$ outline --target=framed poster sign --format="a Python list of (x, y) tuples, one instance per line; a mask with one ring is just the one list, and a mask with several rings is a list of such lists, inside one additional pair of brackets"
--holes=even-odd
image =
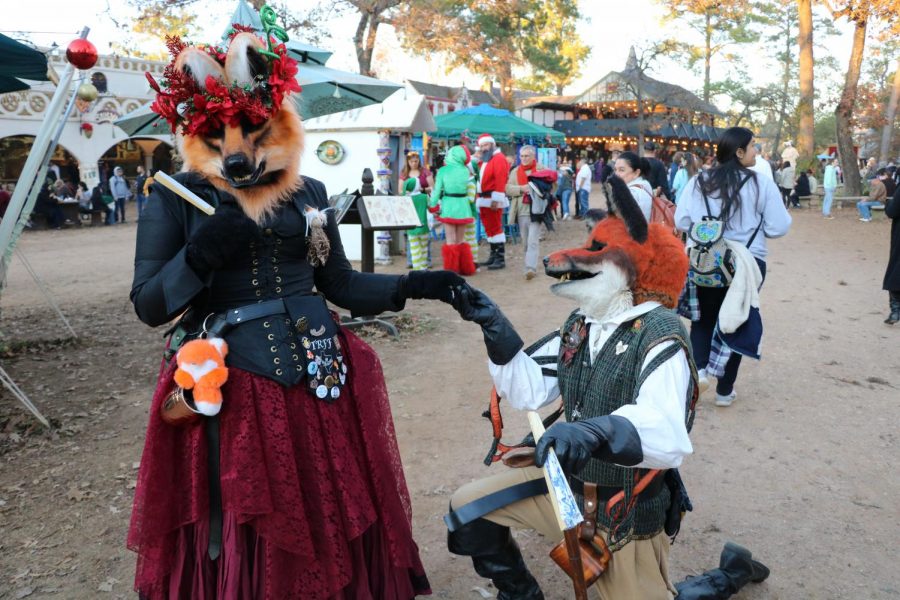
[(405, 196), (388, 196), (364, 196), (360, 198), (359, 204), (363, 227), (375, 230), (409, 229), (421, 225), (411, 197)]

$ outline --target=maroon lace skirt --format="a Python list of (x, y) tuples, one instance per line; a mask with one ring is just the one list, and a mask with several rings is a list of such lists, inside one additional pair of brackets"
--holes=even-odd
[(402, 470), (380, 362), (372, 349), (350, 332), (341, 332), (350, 376), (340, 398), (331, 405), (310, 395), (302, 384), (291, 389), (240, 369), (230, 368), (220, 420), (220, 468), (224, 518), (222, 555), (215, 563), (206, 556), (208, 533), (207, 450), (203, 427), (176, 428), (163, 423), (159, 415), (160, 404), (173, 386), (174, 363), (163, 370), (153, 399), (128, 538), (128, 547), (138, 553), (135, 588), (145, 598), (249, 599), (318, 598), (407, 600), (430, 591), (412, 534), (410, 500)]

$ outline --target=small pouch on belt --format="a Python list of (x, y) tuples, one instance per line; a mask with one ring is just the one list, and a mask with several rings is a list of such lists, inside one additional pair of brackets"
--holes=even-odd
[(314, 295), (289, 298), (284, 300), (288, 315), (298, 335), (306, 360), (307, 386), (316, 397), (328, 401), (337, 400), (340, 396), (348, 375), (348, 367), (345, 362), (340, 341), (338, 324), (321, 296)]
[[(578, 526), (578, 537), (584, 580), (587, 587), (592, 586), (607, 569), (612, 556), (602, 532), (597, 531), (596, 521), (597, 517), (598, 502), (597, 485), (592, 483), (584, 483), (584, 522)], [(565, 539), (551, 550), (550, 556), (571, 578), (573, 577), (572, 566), (569, 560)]]

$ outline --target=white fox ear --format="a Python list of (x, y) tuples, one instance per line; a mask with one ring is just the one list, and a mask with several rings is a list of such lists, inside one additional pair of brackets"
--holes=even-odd
[(219, 80), (224, 80), (225, 70), (216, 61), (205, 52), (196, 48), (188, 48), (180, 52), (175, 62), (175, 67), (194, 79), (202, 90), (206, 90), (206, 79), (210, 75)]
[(227, 353), (227, 346), (224, 339), (216, 337), (210, 337), (206, 339), (210, 344), (214, 346), (220, 355), (224, 358)]
[(250, 84), (259, 76), (268, 77), (268, 63), (259, 50), (264, 49), (262, 41), (254, 34), (247, 32), (241, 32), (231, 41), (225, 61), (225, 73), (228, 80), (242, 86)]

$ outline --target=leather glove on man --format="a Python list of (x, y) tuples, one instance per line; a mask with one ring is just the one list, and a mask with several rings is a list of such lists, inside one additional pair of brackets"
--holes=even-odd
[(237, 205), (223, 204), (195, 230), (188, 241), (186, 253), (186, 261), (197, 274), (205, 275), (212, 271), (220, 269), (230, 264), (239, 254), (249, 252), (249, 244), (259, 237), (259, 229), (255, 222), (248, 218)]
[(625, 466), (634, 466), (643, 461), (643, 456), (640, 437), (633, 424), (623, 416), (607, 415), (569, 423), (556, 423), (545, 432), (538, 442), (535, 453), (535, 463), (539, 468), (544, 465), (551, 447), (555, 450), (563, 471), (570, 474), (577, 474), (583, 470), (589, 459), (593, 458)]
[(512, 325), (499, 308), (486, 294), (466, 284), (459, 292), (452, 303), (463, 319), (481, 325), (488, 356), (494, 364), (503, 365), (508, 364), (522, 348), (524, 344)]
[(400, 279), (397, 290), (397, 296), (398, 304), (403, 304), (406, 299), (432, 299), (439, 300), (450, 304), (460, 288), (466, 285), (465, 280), (453, 271), (440, 270), (438, 271), (412, 271), (404, 275)]

